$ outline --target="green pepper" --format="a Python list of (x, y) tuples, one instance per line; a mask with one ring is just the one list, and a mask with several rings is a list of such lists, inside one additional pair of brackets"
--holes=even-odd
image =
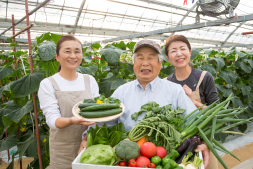
[(169, 159), (166, 164), (165, 163), (164, 169), (173, 169), (178, 167), (178, 165), (174, 160), (167, 158)]
[(167, 157), (173, 160), (177, 159), (180, 155), (175, 149), (172, 149), (169, 154), (168, 154), (164, 157)]
[(164, 168), (160, 165), (156, 166), (156, 169), (162, 169)]
[(162, 160), (162, 166), (164, 167), (167, 163), (168, 162), (171, 160), (169, 157), (164, 157)]
[(157, 166), (160, 165), (160, 164), (162, 160), (159, 156), (153, 156), (151, 159), (151, 163), (153, 163)]
[(171, 169), (171, 167), (170, 162), (167, 162), (165, 166), (164, 165), (163, 169)]

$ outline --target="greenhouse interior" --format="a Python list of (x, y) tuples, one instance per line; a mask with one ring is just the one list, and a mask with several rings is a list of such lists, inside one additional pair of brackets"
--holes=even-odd
[[(113, 169), (117, 166), (126, 167), (162, 168), (169, 169), (182, 169), (191, 164), (197, 169), (253, 169), (253, 14), (253, 5), (252, 0), (102, 0), (0, 0), (0, 80), (1, 84), (0, 117), (0, 169), (14, 169), (18, 168), (29, 169), (74, 168), (72, 169), (91, 168)], [(126, 146), (122, 146), (125, 141), (130, 146), (138, 145), (136, 149), (132, 147), (131, 153), (137, 154), (130, 157)], [(119, 155), (119, 146), (126, 155)], [(184, 144), (186, 149), (179, 151)], [(171, 164), (165, 160), (170, 157)], [(101, 151), (106, 147), (105, 154)], [(156, 162), (159, 156), (161, 162)], [(97, 157), (94, 152), (101, 155)], [(163, 157), (161, 151), (165, 151)], [(189, 144), (184, 143), (189, 140)]]

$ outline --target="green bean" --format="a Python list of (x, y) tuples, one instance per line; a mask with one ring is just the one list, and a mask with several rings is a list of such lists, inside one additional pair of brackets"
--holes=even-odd
[(229, 154), (235, 158), (239, 161), (241, 160), (231, 152), (228, 150), (217, 141), (218, 140), (213, 139), (212, 142), (217, 146), (228, 153)]
[(212, 152), (215, 156), (225, 169), (228, 169), (227, 165), (225, 163), (214, 148), (212, 144), (207, 138), (203, 132), (198, 126), (197, 129), (198, 129), (200, 134), (202, 138), (205, 142), (208, 147)]
[[(245, 123), (245, 121), (241, 121), (236, 123), (235, 123), (231, 125), (226, 126), (216, 131), (215, 133), (220, 133), (220, 132), (231, 128), (241, 124), (244, 123)], [(253, 119), (253, 117), (251, 118), (247, 120), (249, 120)]]
[(210, 141), (211, 143), (214, 136), (216, 124), (217, 116), (214, 116), (213, 120), (212, 121), (212, 127), (210, 139)]

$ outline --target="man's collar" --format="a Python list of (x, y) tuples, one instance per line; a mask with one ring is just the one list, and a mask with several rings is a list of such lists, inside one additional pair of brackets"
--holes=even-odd
[[(153, 92), (153, 91), (159, 82), (160, 78), (157, 76), (156, 78), (146, 85), (146, 89), (147, 87), (150, 88), (151, 92)], [(143, 89), (142, 85), (139, 83), (138, 79), (136, 79), (136, 85), (141, 88)]]

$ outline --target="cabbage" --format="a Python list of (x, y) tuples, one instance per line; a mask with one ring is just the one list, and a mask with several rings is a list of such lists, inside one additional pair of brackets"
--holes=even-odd
[(89, 147), (85, 150), (81, 156), (81, 163), (88, 164), (105, 165), (113, 165), (114, 162), (117, 161), (118, 157), (117, 157), (115, 152), (110, 145), (106, 145), (98, 144), (97, 145), (93, 145)]

